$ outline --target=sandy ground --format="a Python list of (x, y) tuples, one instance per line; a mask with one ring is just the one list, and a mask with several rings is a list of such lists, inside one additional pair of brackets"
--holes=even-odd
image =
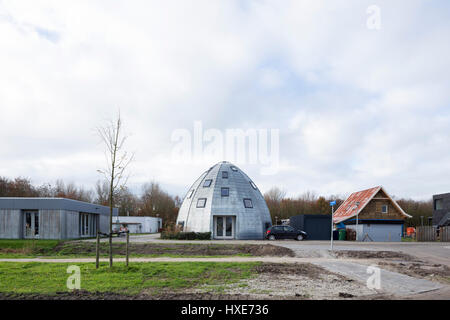
[[(258, 267), (258, 276), (249, 280), (243, 280), (239, 283), (231, 285), (225, 286), (224, 293), (232, 295), (242, 294), (257, 299), (328, 299), (326, 300), (357, 298), (373, 296), (379, 293), (375, 290), (371, 290), (360, 283), (349, 278), (330, 272), (323, 268), (308, 263), (298, 264), (281, 264), (267, 263)], [(211, 291), (211, 287), (206, 286), (193, 291), (196, 293), (206, 291)]]

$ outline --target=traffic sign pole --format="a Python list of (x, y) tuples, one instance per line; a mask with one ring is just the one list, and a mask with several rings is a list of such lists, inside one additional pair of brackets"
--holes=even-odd
[(334, 209), (334, 205), (336, 205), (336, 201), (332, 201), (331, 203), (330, 201), (330, 205), (332, 209), (331, 218), (331, 236), (330, 240), (331, 238), (330, 250), (333, 251), (333, 221)]

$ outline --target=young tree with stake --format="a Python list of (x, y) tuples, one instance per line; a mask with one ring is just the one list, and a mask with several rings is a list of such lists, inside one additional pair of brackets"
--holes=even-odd
[(127, 168), (133, 159), (134, 155), (127, 152), (124, 148), (124, 144), (128, 137), (123, 135), (122, 120), (121, 120), (120, 111), (116, 120), (109, 123), (103, 127), (97, 128), (98, 133), (105, 146), (106, 165), (104, 170), (97, 170), (104, 175), (109, 187), (109, 192), (108, 197), (110, 210), (109, 233), (109, 264), (111, 268), (113, 264), (112, 251), (112, 234), (113, 212), (115, 201), (115, 196), (120, 189), (125, 187), (129, 176), (125, 174)]

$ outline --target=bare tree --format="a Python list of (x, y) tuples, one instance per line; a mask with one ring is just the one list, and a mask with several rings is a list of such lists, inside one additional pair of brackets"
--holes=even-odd
[(97, 171), (104, 175), (105, 180), (108, 184), (109, 188), (109, 195), (108, 193), (110, 211), (109, 236), (109, 264), (111, 268), (113, 264), (112, 251), (112, 233), (113, 211), (115, 203), (115, 197), (118, 191), (125, 188), (129, 175), (125, 174), (127, 168), (133, 159), (133, 155), (124, 150), (124, 145), (127, 138), (123, 133), (122, 122), (121, 117), (119, 112), (117, 119), (102, 127), (97, 128), (98, 133), (106, 148), (105, 152), (106, 160), (106, 164), (105, 169)]

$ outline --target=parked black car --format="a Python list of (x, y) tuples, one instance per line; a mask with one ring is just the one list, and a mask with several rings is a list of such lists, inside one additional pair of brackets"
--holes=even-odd
[(266, 233), (266, 239), (272, 240), (281, 239), (295, 239), (299, 241), (305, 240), (307, 236), (306, 232), (292, 228), (291, 226), (285, 225), (279, 225), (277, 226), (273, 226), (268, 229)]

